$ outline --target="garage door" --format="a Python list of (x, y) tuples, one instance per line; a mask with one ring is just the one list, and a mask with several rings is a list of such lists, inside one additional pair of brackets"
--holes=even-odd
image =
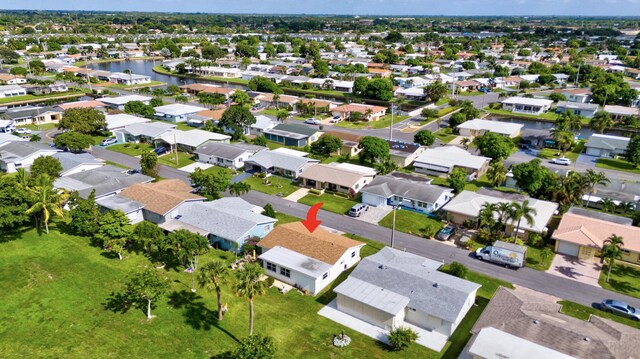
[(376, 195), (367, 193), (363, 193), (362, 200), (362, 202), (371, 206), (385, 208), (386, 206), (386, 198)]
[(586, 154), (592, 156), (600, 156), (601, 152), (602, 151), (598, 148), (588, 147), (586, 151)]
[(579, 252), (579, 245), (572, 243), (564, 241), (560, 241), (558, 247), (558, 251), (559, 253), (577, 257)]

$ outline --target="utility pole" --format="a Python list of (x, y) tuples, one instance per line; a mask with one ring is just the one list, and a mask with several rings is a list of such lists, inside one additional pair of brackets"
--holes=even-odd
[(391, 103), (391, 124), (389, 128), (389, 141), (391, 141), (393, 140), (393, 136), (392, 131), (393, 131), (394, 113), (394, 103)]
[(576, 76), (574, 83), (574, 87), (576, 87), (577, 89), (579, 82), (579, 76), (581, 65), (580, 63), (577, 71)]
[(394, 246), (395, 235), (396, 217), (396, 212), (399, 205), (395, 205), (393, 209), (393, 221), (392, 226), (391, 241), (390, 245), (392, 249)]
[(174, 153), (176, 160), (176, 167), (179, 167), (178, 153), (177, 148), (177, 144), (176, 135), (175, 133), (173, 134), (174, 140)]

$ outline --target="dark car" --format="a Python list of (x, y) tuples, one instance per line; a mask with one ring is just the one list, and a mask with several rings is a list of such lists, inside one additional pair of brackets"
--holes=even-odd
[(629, 318), (636, 321), (640, 321), (640, 311), (624, 302), (610, 299), (606, 299), (601, 302), (601, 309), (606, 312), (616, 314), (625, 317)]
[(457, 228), (453, 225), (447, 225), (441, 229), (436, 235), (436, 239), (440, 240), (445, 241), (449, 240), (450, 238), (454, 233), (456, 229)]
[(167, 148), (162, 146), (160, 147), (158, 147), (153, 150), (154, 153), (159, 156), (167, 152)]

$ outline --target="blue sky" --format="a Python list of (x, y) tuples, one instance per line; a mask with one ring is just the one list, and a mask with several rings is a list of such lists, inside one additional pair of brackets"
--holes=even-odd
[(257, 13), (318, 14), (402, 15), (552, 15), (613, 16), (640, 16), (640, 0), (243, 0), (99, 0), (1, 0), (0, 9), (71, 10), (138, 11), (187, 12), (228, 13)]

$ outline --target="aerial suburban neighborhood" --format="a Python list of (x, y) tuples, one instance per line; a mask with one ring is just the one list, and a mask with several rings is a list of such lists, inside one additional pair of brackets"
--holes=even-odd
[(541, 358), (639, 358), (640, 354), (640, 8), (635, 0), (562, 2), (488, 0), (484, 2), (324, 1), (267, 0), (230, 3), (164, 0), (88, 3), (58, 1), (25, 3), (10, 0), (0, 6), (0, 277), (0, 358), (409, 358), (518, 359)]

